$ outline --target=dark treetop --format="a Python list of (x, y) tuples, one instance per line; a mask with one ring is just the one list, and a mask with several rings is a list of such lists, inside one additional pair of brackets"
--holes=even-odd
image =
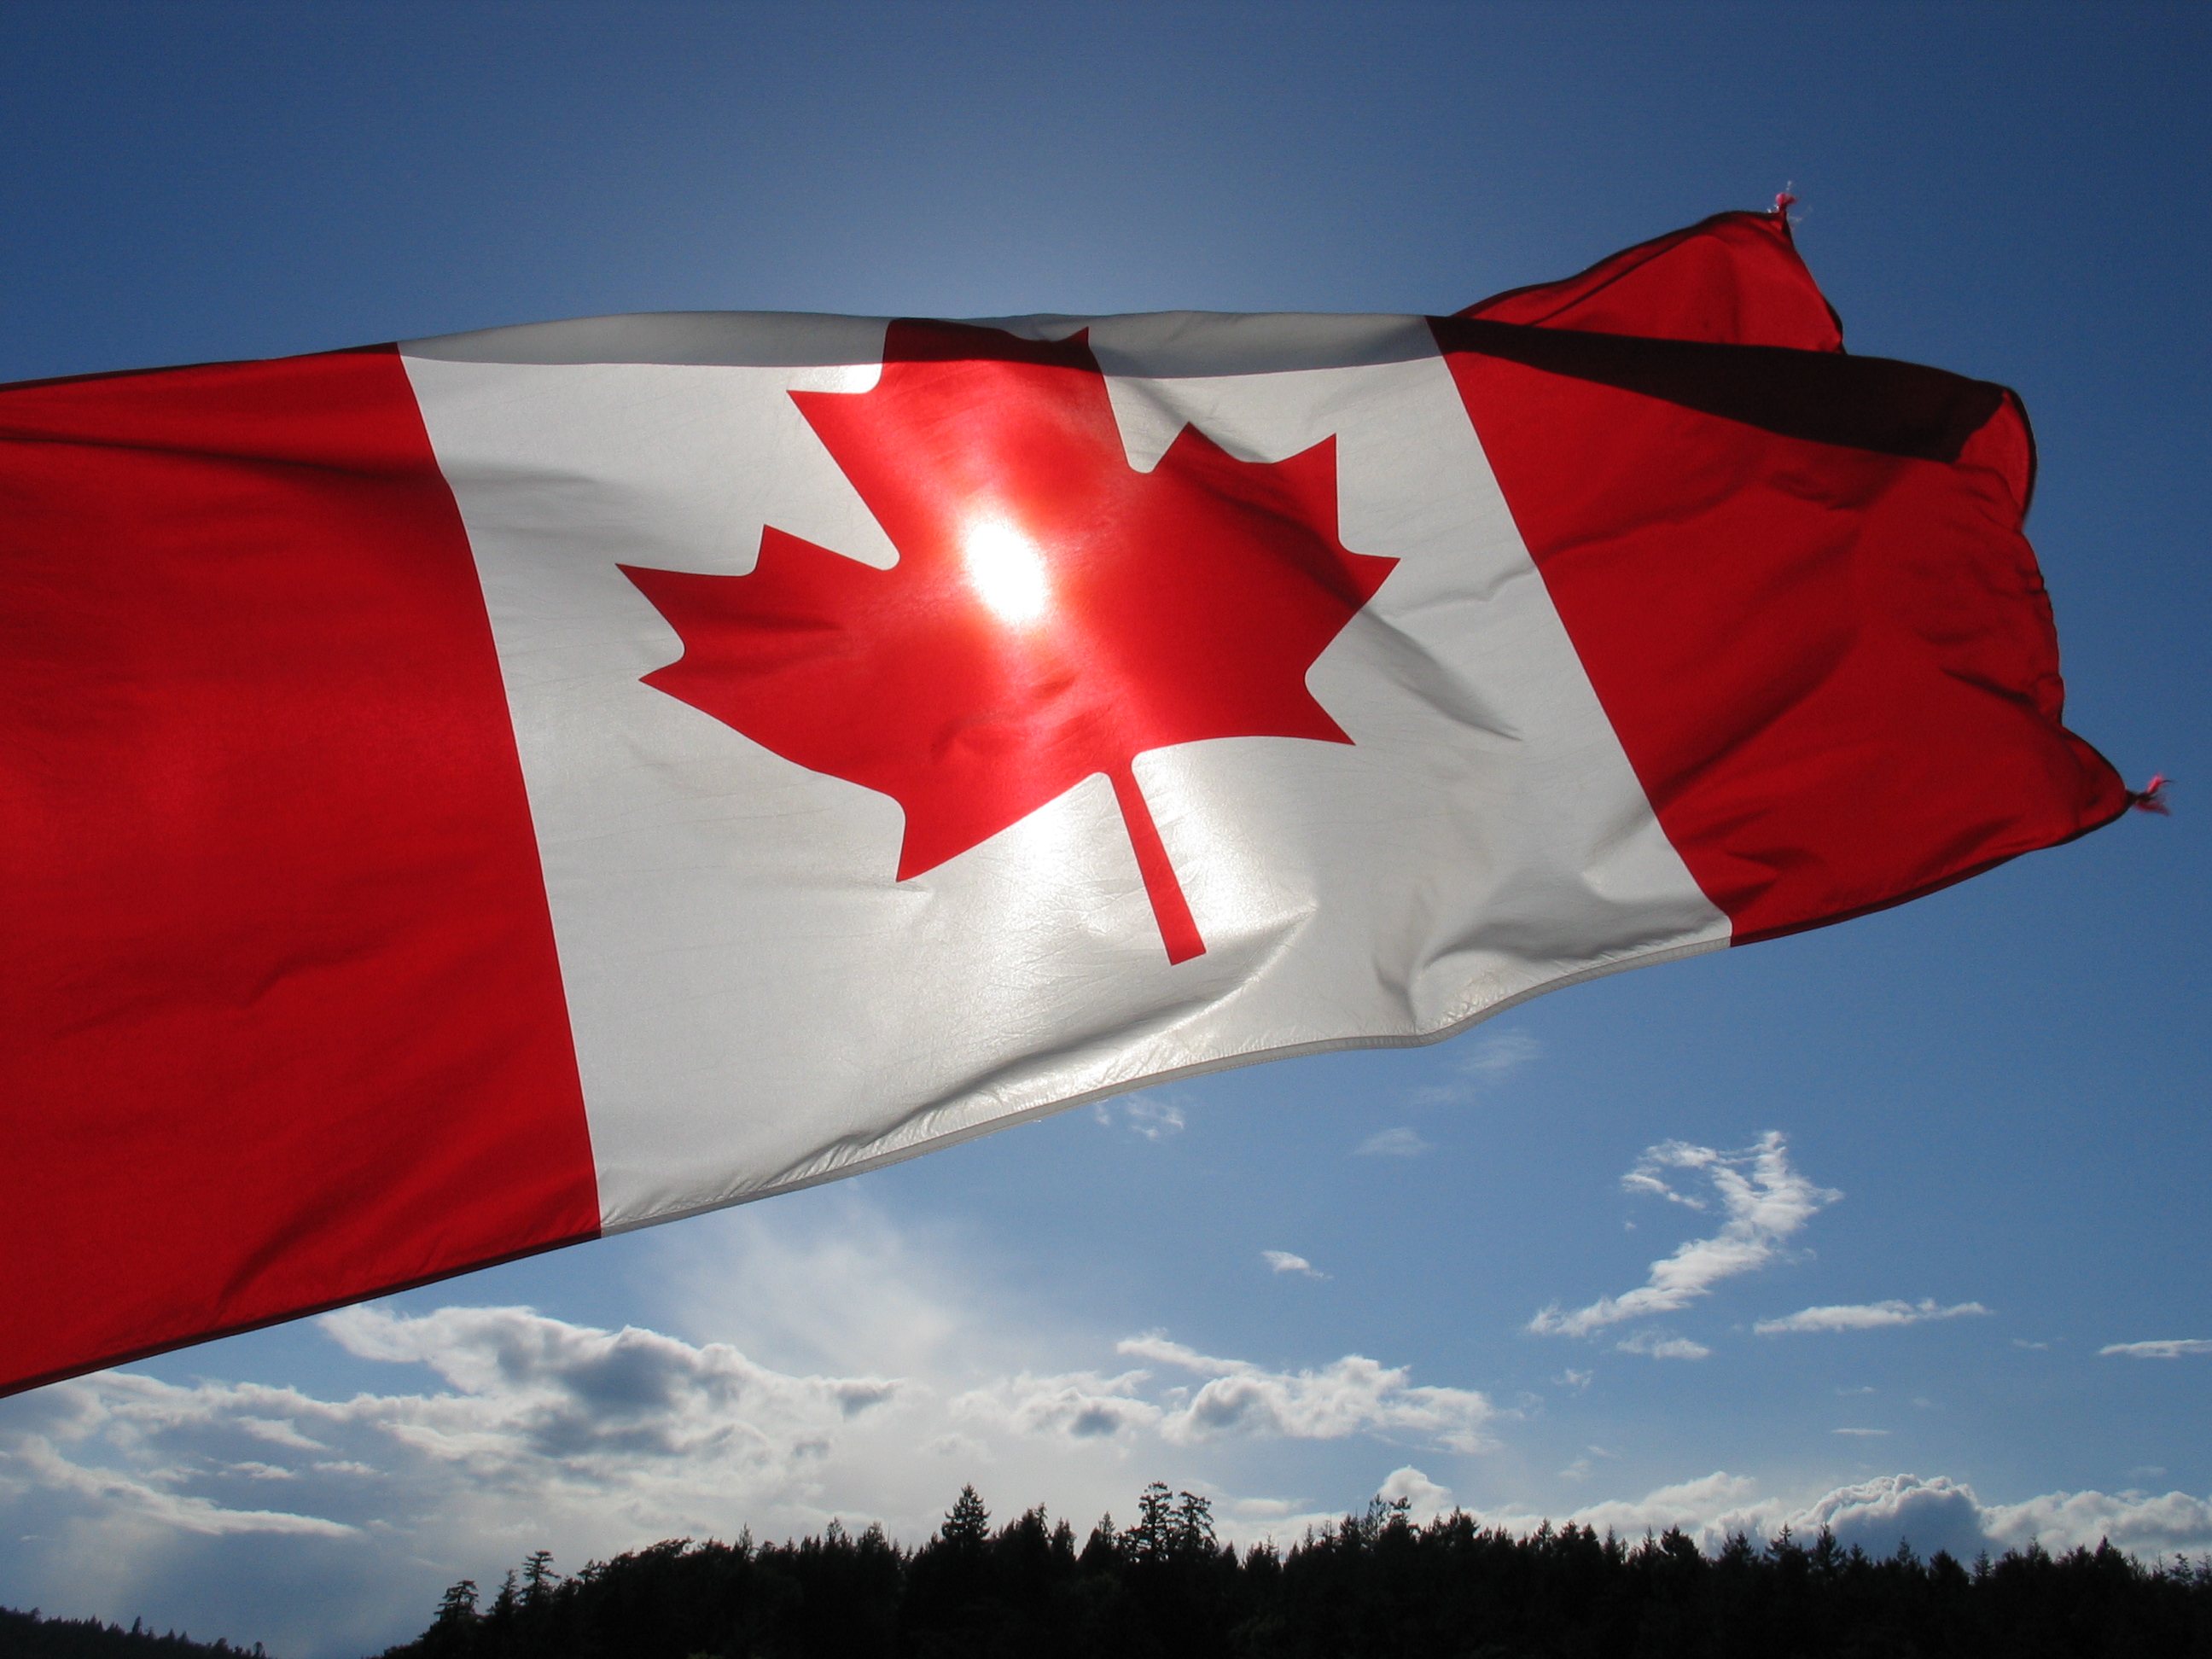
[(1881, 1559), (1822, 1534), (1809, 1544), (1785, 1534), (1760, 1548), (1739, 1534), (1711, 1557), (1680, 1530), (1629, 1544), (1571, 1524), (1518, 1538), (1455, 1513), (1415, 1527), (1400, 1505), (1380, 1503), (1290, 1547), (1237, 1551), (1217, 1542), (1206, 1500), (1155, 1485), (1139, 1498), (1138, 1522), (1119, 1530), (1107, 1516), (1082, 1540), (1037, 1508), (995, 1529), (972, 1487), (963, 1491), (935, 1536), (909, 1551), (872, 1528), (854, 1537), (834, 1521), (823, 1535), (779, 1545), (670, 1540), (561, 1577), (539, 1551), (484, 1604), (472, 1581), (452, 1587), (427, 1631), (384, 1659), (986, 1659), (994, 1656), (1310, 1659), (1442, 1658), (1796, 1659), (1961, 1656), (2212, 1656), (2212, 1562), (2147, 1567), (2107, 1546), (2055, 1558), (2038, 1547), (1964, 1565), (1942, 1552), (1923, 1562), (1906, 1546)]

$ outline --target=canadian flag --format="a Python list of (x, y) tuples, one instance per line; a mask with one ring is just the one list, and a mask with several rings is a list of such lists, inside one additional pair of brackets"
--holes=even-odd
[(2021, 526), (2034, 461), (2014, 396), (1935, 369), (1850, 356), (1778, 214), (1729, 214), (1453, 317), (1174, 314), (948, 322), (703, 313), (541, 325), (319, 356), (0, 388), (1, 1125), (11, 1192), (0, 1219), (0, 1384), (11, 1389), (586, 1238), (824, 1181), (1146, 1083), (1303, 1051), (1437, 1040), (1544, 989), (1886, 907), (2108, 822), (2132, 799), (2106, 761), (2065, 729), (2051, 612)]

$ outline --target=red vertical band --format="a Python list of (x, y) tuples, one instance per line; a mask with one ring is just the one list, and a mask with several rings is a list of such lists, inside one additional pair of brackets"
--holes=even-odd
[(1843, 349), (1841, 325), (1796, 249), (1787, 219), (1781, 212), (1726, 212), (1609, 256), (1571, 278), (1511, 290), (1460, 311), (1460, 318), (1601, 333), (1838, 352)]
[(1885, 907), (2104, 823), (2126, 808), (2126, 790), (2107, 762), (2064, 727), (2056, 637), (2039, 572), (2020, 526), (2032, 477), (2032, 446), (2016, 400), (1998, 388), (1909, 365), (1805, 350), (1600, 336), (1444, 319), (1435, 329), (1506, 501), (1600, 699), (1671, 842), (1742, 943)]
[(0, 1331), (0, 1390), (374, 1293), (597, 1231), (596, 1182), (537, 851), (490, 632), (467, 542), (397, 356), (388, 349), (0, 389), (0, 1158), (11, 1179), (0, 1229), (9, 1295)]

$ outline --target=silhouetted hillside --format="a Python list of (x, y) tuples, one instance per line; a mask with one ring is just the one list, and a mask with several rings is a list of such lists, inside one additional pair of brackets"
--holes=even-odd
[(191, 1659), (198, 1656), (263, 1656), (263, 1648), (258, 1642), (250, 1649), (234, 1646), (221, 1638), (209, 1645), (175, 1632), (156, 1635), (143, 1630), (136, 1620), (129, 1630), (95, 1620), (45, 1620), (36, 1609), (27, 1613), (0, 1607), (0, 1659)]
[(2038, 1547), (1965, 1566), (1948, 1555), (1875, 1558), (1823, 1534), (1808, 1547), (1786, 1534), (1762, 1548), (1739, 1536), (1711, 1557), (1678, 1530), (1631, 1544), (1571, 1525), (1518, 1538), (1455, 1515), (1415, 1527), (1400, 1507), (1378, 1504), (1284, 1551), (1218, 1546), (1206, 1500), (1154, 1485), (1139, 1498), (1140, 1520), (1125, 1530), (1104, 1518), (1079, 1545), (1070, 1528), (1034, 1509), (994, 1531), (972, 1488), (963, 1492), (937, 1534), (909, 1552), (872, 1528), (854, 1538), (834, 1522), (823, 1535), (779, 1545), (670, 1540), (561, 1577), (540, 1551), (485, 1602), (471, 1581), (451, 1588), (425, 1632), (385, 1659), (1863, 1659), (2212, 1657), (2212, 1562), (2147, 1568), (2107, 1546), (2054, 1558)]

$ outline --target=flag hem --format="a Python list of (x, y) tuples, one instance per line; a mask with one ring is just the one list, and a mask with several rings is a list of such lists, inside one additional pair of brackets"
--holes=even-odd
[(82, 1364), (75, 1364), (22, 1379), (0, 1382), (0, 1399), (173, 1352), (316, 1316), (555, 1250), (588, 1243), (605, 1236), (605, 1230), (597, 1230), (522, 1247), (491, 1257), (400, 1280), (373, 1290), (313, 1304), (299, 1309), (222, 1327), (170, 1340), (122, 1350)]
[(1327, 1054), (1374, 1049), (1417, 1048), (1445, 1042), (1539, 996), (1608, 975), (1726, 950), (1732, 941), (1724, 930), (1718, 936), (1641, 951), (1550, 977), (1430, 1032), (1340, 1036), (1242, 1053), (1176, 1067), (1034, 1106), (830, 1169), (765, 1185), (757, 1190), (629, 1220), (603, 1224), (600, 1236), (611, 1237), (684, 1219), (874, 1171), (1008, 1128), (1119, 1097), (1247, 1066)]
[[(1787, 937), (1895, 908), (1961, 884), (2028, 854), (2072, 843), (2108, 826), (2125, 816), (2134, 805), (2133, 797), (2127, 797), (2105, 816), (2083, 824), (2063, 837), (1997, 855), (1897, 895), (1868, 903), (1832, 911), (1810, 919), (1746, 932), (1730, 939), (1731, 946), (1747, 945)], [(2093, 749), (2101, 761), (2106, 758)]]

